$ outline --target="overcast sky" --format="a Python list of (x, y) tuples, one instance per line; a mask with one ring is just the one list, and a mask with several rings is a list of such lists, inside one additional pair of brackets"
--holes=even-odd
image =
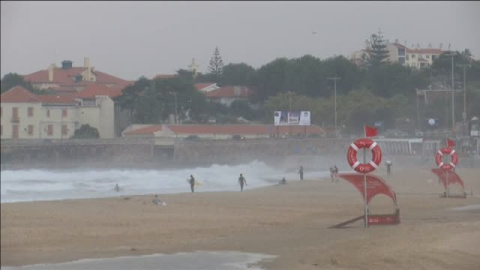
[(445, 50), (450, 42), (453, 50), (469, 48), (476, 59), (480, 59), (480, 2), (271, 2), (52, 2), (7, 2), (1, 1), (1, 77), (12, 71), (23, 75), (47, 68), (51, 62), (60, 65), (62, 60), (72, 60), (74, 66), (83, 66), (84, 56), (90, 57), (91, 65), (98, 70), (132, 81), (143, 75), (150, 78), (156, 74), (171, 74), (181, 68), (187, 69), (193, 57), (200, 66), (200, 72), (205, 72), (215, 47), (218, 46), (225, 64), (244, 62), (257, 68), (279, 57), (297, 57), (309, 54), (323, 59), (336, 55), (350, 55), (353, 51), (362, 49), (369, 35), (381, 29), (385, 37), (392, 41), (398, 39), (402, 44), (406, 41), (408, 46), (419, 43), (424, 48), (430, 43), (437, 48), (441, 42)]

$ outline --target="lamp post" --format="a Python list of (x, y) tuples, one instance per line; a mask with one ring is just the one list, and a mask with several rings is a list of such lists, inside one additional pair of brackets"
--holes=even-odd
[(455, 53), (454, 53), (451, 51), (447, 54), (444, 55), (451, 56), (451, 82), (452, 100), (452, 131), (454, 135), (456, 131), (455, 124), (455, 114), (454, 95), (454, 59)]
[[(290, 112), (291, 114), (292, 106), (292, 96), (293, 92), (291, 91), (288, 92), (289, 98), (289, 111), (287, 115), (287, 118), (289, 118)], [(289, 124), (289, 135), (288, 137), (290, 138), (292, 133), (292, 127), (290, 123), (289, 123), (289, 119), (287, 119), (287, 120)]]
[(468, 64), (457, 64), (457, 67), (463, 67), (463, 81), (464, 79), (463, 86), (463, 94), (464, 110), (462, 115), (463, 125), (462, 132), (464, 137), (467, 129), (466, 118), (467, 120), (467, 115), (466, 96), (466, 68), (471, 66)]
[(342, 79), (339, 77), (331, 77), (326, 79), (331, 80), (335, 81), (334, 82), (334, 113), (335, 131), (335, 138), (337, 138), (337, 112), (336, 108), (337, 104), (337, 99), (336, 82), (337, 80)]

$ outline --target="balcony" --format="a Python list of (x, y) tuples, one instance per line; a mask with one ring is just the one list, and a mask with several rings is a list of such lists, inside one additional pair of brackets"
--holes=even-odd
[(11, 120), (12, 123), (19, 123), (20, 121), (18, 116), (13, 116)]

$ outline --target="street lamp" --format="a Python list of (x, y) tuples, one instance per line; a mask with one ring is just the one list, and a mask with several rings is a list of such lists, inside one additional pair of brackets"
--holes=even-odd
[(464, 111), (462, 116), (463, 120), (463, 125), (462, 132), (465, 137), (465, 135), (467, 127), (466, 121), (467, 117), (467, 113), (466, 98), (466, 68), (472, 66), (468, 64), (457, 64), (457, 67), (463, 67), (463, 80), (464, 78), (463, 87)]
[(336, 85), (336, 81), (342, 78), (339, 77), (331, 77), (326, 79), (331, 80), (335, 81), (334, 82), (334, 113), (335, 131), (335, 138), (337, 138), (337, 112), (336, 108), (337, 104), (337, 98)]
[(452, 131), (455, 135), (456, 130), (455, 125), (455, 116), (454, 94), (454, 60), (455, 52), (454, 54), (451, 50), (447, 55), (447, 53), (444, 55), (451, 56), (451, 82), (452, 100)]

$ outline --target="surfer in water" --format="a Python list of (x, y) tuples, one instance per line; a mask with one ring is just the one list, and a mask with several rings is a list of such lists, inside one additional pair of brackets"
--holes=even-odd
[(194, 191), (195, 179), (192, 174), (190, 177), (190, 179), (186, 180), (189, 182), (191, 189), (192, 194)]
[(244, 178), (242, 174), (240, 174), (240, 176), (238, 180), (239, 183), (241, 188), (241, 191), (243, 191), (244, 184), (245, 185), (247, 185), (246, 179)]

